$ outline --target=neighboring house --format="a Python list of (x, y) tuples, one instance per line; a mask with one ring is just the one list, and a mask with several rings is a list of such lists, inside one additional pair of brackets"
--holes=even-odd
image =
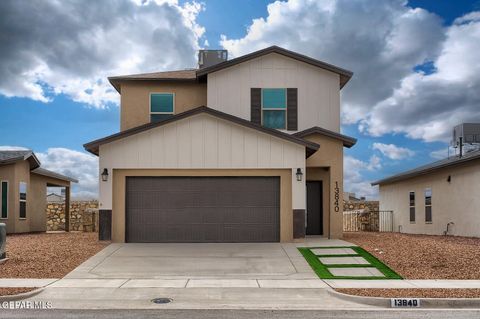
[(48, 194), (46, 198), (47, 198), (47, 203), (63, 203), (65, 201), (65, 197), (61, 195), (55, 193), (52, 193)]
[(0, 223), (6, 223), (7, 233), (41, 232), (46, 231), (46, 197), (47, 187), (55, 186), (66, 187), (67, 201), (69, 197), (71, 182), (78, 182), (73, 178), (69, 177), (44, 169), (40, 167), (40, 162), (32, 151), (26, 150), (24, 151), (0, 151)]
[(466, 154), (461, 157), (455, 156), (404, 172), (373, 183), (371, 185), (379, 185), (380, 199), (380, 210), (394, 210), (394, 229), (401, 232), (418, 234), (441, 235), (446, 234), (460, 236), (469, 236), (480, 237), (480, 220), (479, 216), (480, 198), (477, 193), (480, 186), (480, 150)]
[(212, 63), (208, 58), (226, 56), (226, 51), (201, 51), (199, 65), (209, 65), (198, 69), (111, 77), (110, 82), (121, 95), (121, 132), (86, 144), (85, 149), (99, 157), (100, 173), (100, 238), (123, 242), (287, 242), (303, 239), (306, 235), (320, 235), (336, 238), (342, 237), (343, 185), (343, 147), (354, 146), (356, 139), (340, 134), (340, 91), (353, 75), (350, 71), (274, 46), (238, 58)]

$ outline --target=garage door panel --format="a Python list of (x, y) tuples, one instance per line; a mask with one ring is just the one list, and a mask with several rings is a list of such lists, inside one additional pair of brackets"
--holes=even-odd
[(126, 242), (262, 242), (279, 241), (280, 184), (278, 177), (127, 177), (126, 202)]

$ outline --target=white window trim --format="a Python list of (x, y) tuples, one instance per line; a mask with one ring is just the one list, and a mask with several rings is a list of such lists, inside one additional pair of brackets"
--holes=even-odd
[[(286, 130), (287, 128), (287, 119), (288, 121), (287, 112), (287, 88), (261, 88), (261, 125), (264, 126), (263, 117), (263, 111), (284, 111), (285, 115), (285, 127), (283, 128), (275, 128), (273, 129), (282, 130)], [(263, 93), (264, 89), (283, 89), (285, 92), (285, 107), (284, 109), (274, 108), (264, 108), (263, 105)]]
[[(416, 192), (412, 190), (411, 191), (410, 190), (408, 194), (409, 206), (409, 210), (408, 215), (409, 213), (409, 221), (411, 224), (415, 224), (416, 222)], [(415, 220), (413, 221), (410, 220), (410, 209), (413, 207), (415, 210)], [(413, 193), (414, 195), (414, 204), (415, 205), (411, 206), (410, 199), (410, 194)]]
[(23, 183), (26, 185), (26, 198), (28, 198), (28, 183), (26, 182), (20, 181), (19, 184), (19, 203), (24, 202), (25, 202), (25, 215), (26, 217), (20, 217), (20, 204), (19, 207), (19, 220), (25, 220), (27, 219), (27, 199), (24, 200), (20, 198), (20, 184)]
[[(8, 201), (9, 195), (9, 181), (7, 180), (1, 180), (0, 183), (0, 220), (6, 220), (8, 219), (9, 205), (9, 199)], [(3, 203), (2, 202), (2, 198), (1, 193), (2, 189), (2, 185), (5, 181), (7, 184), (7, 215), (4, 219), (1, 215), (1, 208)]]
[[(150, 92), (149, 95), (149, 113), (150, 115), (155, 114), (175, 114), (175, 111), (176, 97), (174, 92)], [(151, 100), (152, 94), (171, 94), (173, 97), (173, 105), (172, 112), (152, 112), (151, 109)]]
[[(431, 211), (430, 215), (431, 219), (430, 221), (426, 221), (425, 219), (425, 224), (432, 224), (433, 222), (433, 204), (432, 206), (433, 200), (433, 191), (431, 187), (426, 187), (424, 191), (424, 197), (425, 215), (426, 213), (426, 207), (430, 207), (430, 211)], [(430, 190), (430, 203), (428, 206), (426, 203), (426, 191), (429, 190)], [(426, 218), (426, 215), (425, 216)]]

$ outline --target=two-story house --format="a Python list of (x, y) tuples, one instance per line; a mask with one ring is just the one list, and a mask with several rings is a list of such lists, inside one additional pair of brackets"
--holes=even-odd
[(301, 239), (308, 235), (321, 235), (333, 238), (342, 237), (343, 147), (354, 146), (356, 139), (340, 134), (340, 91), (352, 76), (351, 72), (300, 54), (274, 46), (227, 61), (225, 51), (200, 51), (199, 69), (110, 77), (110, 82), (121, 95), (121, 132), (85, 144), (85, 149), (99, 157), (100, 173), (100, 238), (123, 242), (287, 242)]

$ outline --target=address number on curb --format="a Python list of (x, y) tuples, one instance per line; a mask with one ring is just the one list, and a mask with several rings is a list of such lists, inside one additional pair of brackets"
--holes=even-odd
[(399, 308), (397, 307), (406, 308), (415, 308), (420, 307), (420, 299), (412, 298), (392, 298), (391, 301), (391, 307), (394, 308)]

